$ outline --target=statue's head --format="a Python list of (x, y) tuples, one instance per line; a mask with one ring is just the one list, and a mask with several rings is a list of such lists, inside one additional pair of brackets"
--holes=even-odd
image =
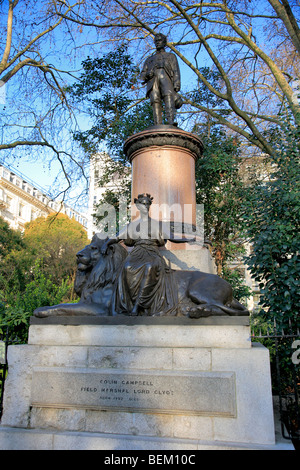
[(166, 46), (167, 42), (167, 38), (164, 34), (160, 33), (156, 33), (154, 37), (154, 42), (157, 49), (164, 48)]
[(152, 205), (153, 198), (151, 195), (147, 193), (142, 193), (144, 194), (139, 194), (137, 198), (134, 199), (134, 203), (138, 206), (138, 205), (142, 205), (146, 206), (148, 210), (149, 210), (151, 203)]

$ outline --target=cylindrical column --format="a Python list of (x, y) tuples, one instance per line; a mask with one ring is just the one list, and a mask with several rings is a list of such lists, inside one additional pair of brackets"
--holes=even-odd
[(175, 127), (162, 125), (149, 128), (128, 138), (124, 145), (124, 149), (132, 165), (132, 204), (135, 197), (141, 193), (150, 193), (154, 198), (150, 213), (151, 217), (166, 222), (172, 222), (176, 233), (188, 231), (188, 227), (195, 227), (196, 223), (195, 167), (196, 160), (202, 155), (203, 145), (201, 141), (197, 136)]
[[(132, 198), (136, 197), (138, 193), (149, 192), (154, 199), (153, 202), (152, 213), (157, 210), (156, 205), (160, 205), (160, 218), (164, 221), (182, 221), (184, 215), (184, 223), (195, 224), (195, 206), (196, 202), (195, 189), (195, 160), (188, 150), (177, 147), (162, 147), (153, 146), (136, 151), (132, 157)], [(190, 206), (190, 210), (184, 210), (184, 205)]]

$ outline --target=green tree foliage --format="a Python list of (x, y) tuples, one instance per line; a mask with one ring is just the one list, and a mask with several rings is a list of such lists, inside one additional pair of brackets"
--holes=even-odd
[(284, 118), (279, 139), (277, 137), (277, 155), (272, 158), (273, 168), (268, 182), (259, 181), (251, 184), (247, 193), (249, 197), (245, 201), (245, 218), (248, 224), (248, 232), (251, 238), (253, 250), (247, 261), (253, 277), (259, 284), (261, 294), (260, 305), (262, 309), (260, 315), (266, 319), (275, 318), (280, 325), (287, 325), (289, 319), (297, 321), (300, 304), (299, 293), (299, 276), (300, 266), (299, 257), (300, 239), (299, 235), (300, 205), (300, 167), (299, 163), (300, 151), (300, 128), (292, 125), (288, 119)]
[(16, 249), (21, 248), (22, 244), (22, 237), (20, 232), (11, 229), (6, 221), (0, 217), (0, 259), (13, 249)]
[(250, 295), (250, 289), (244, 283), (243, 277), (238, 270), (230, 269), (229, 264), (241, 258), (245, 251), (244, 244), (246, 236), (245, 231), (245, 222), (242, 216), (242, 200), (244, 185), (240, 172), (240, 165), (241, 161), (239, 145), (235, 138), (227, 136), (223, 129), (216, 125), (210, 129), (210, 134), (202, 134), (204, 149), (203, 157), (196, 162), (196, 193), (197, 203), (204, 204), (204, 230), (205, 236), (212, 243), (212, 253), (216, 263), (218, 274), (232, 284), (236, 298), (241, 299)]
[(56, 214), (46, 217), (37, 218), (25, 226), (24, 241), (36, 260), (41, 258), (41, 268), (45, 274), (51, 276), (58, 284), (68, 277), (73, 278), (76, 267), (76, 253), (86, 245), (88, 241), (86, 230), (75, 219), (71, 219), (63, 214)]
[[(68, 278), (64, 280), (58, 285), (50, 275), (46, 276), (43, 272), (38, 260), (36, 260), (31, 272), (31, 279), (24, 287), (24, 291), (19, 291), (15, 290), (13, 297), (8, 294), (6, 302), (2, 300), (0, 307), (0, 332), (4, 332), (7, 326), (9, 329), (10, 335), (16, 343), (26, 343), (28, 334), (29, 319), (35, 308), (46, 305), (54, 305), (60, 303), (70, 295), (71, 286)], [(10, 304), (7, 300), (11, 300)]]
[(0, 258), (1, 262), (0, 269), (0, 330), (4, 330), (8, 326), (12, 334), (17, 342), (26, 342), (29, 319), (35, 308), (46, 305), (52, 305), (63, 302), (74, 300), (73, 284), (76, 267), (76, 253), (88, 243), (86, 232), (79, 223), (61, 214), (40, 218), (26, 225), (25, 233), (21, 234), (9, 228), (7, 223), (0, 219), (0, 225), (4, 227), (3, 233), (10, 234), (9, 238), (10, 242), (9, 249), (5, 250)]
[(13, 296), (15, 292), (22, 291), (25, 284), (26, 271), (28, 271), (27, 258), (24, 241), (21, 232), (11, 229), (8, 223), (0, 217), (0, 291), (2, 299)]
[[(116, 187), (113, 191), (109, 189), (105, 191), (95, 208), (94, 219), (99, 223), (104, 217), (97, 215), (97, 207), (105, 203), (115, 206), (117, 215), (119, 211), (119, 202), (121, 197), (126, 197), (129, 205), (130, 200), (131, 182), (128, 176), (130, 168), (123, 150), (124, 141), (131, 135), (153, 125), (153, 113), (149, 102), (137, 99), (135, 90), (140, 72), (133, 59), (128, 53), (124, 45), (114, 51), (94, 59), (88, 58), (82, 62), (83, 70), (78, 83), (66, 89), (73, 100), (79, 102), (93, 124), (91, 128), (82, 132), (75, 133), (74, 138), (90, 156), (102, 151), (104, 142), (111, 157), (107, 161), (104, 153), (102, 173), (98, 185), (103, 186), (113, 180), (117, 182)], [(125, 222), (120, 220), (120, 224)]]
[[(233, 287), (235, 297), (240, 300), (245, 300), (250, 294), (251, 290), (244, 284), (244, 278), (239, 269), (230, 267), (230, 262), (240, 260), (241, 264), (244, 252), (245, 232), (245, 222), (242, 217), (242, 203), (244, 184), (240, 170), (241, 160), (241, 153), (239, 140), (235, 137), (228, 135), (224, 127), (219, 125), (207, 112), (206, 120), (201, 122), (195, 121), (192, 131), (200, 136), (204, 145), (203, 156), (196, 163), (196, 195), (197, 203), (204, 205), (204, 229), (205, 237), (212, 243), (212, 251), (216, 264), (218, 275), (226, 279)], [(214, 94), (199, 80), (197, 88), (190, 94), (190, 99), (199, 104), (212, 108), (218, 108), (220, 115), (229, 116), (232, 112), (227, 109), (223, 100)], [(198, 70), (208, 81), (212, 82), (215, 89), (220, 91), (222, 81), (219, 72), (211, 70), (207, 67), (203, 67)]]
[(83, 72), (79, 78), (79, 83), (67, 88), (67, 90), (72, 98), (79, 103), (84, 103), (84, 109), (92, 123), (92, 127), (86, 131), (74, 133), (74, 137), (89, 154), (93, 154), (99, 151), (99, 145), (105, 142), (109, 150), (118, 158), (124, 160), (123, 145), (128, 136), (153, 124), (151, 108), (149, 103), (134, 99), (135, 95), (135, 89), (140, 71), (127, 51), (124, 45), (114, 51), (94, 59), (88, 58), (82, 62)]

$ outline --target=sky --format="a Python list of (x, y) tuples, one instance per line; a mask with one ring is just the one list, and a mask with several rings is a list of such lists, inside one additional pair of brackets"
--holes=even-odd
[[(47, 193), (54, 194), (57, 189), (54, 184), (58, 175), (62, 173), (60, 164), (53, 156), (51, 150), (36, 147), (26, 148), (19, 146), (14, 149), (9, 151), (1, 151), (0, 156), (0, 162), (8, 166), (12, 166), (17, 170), (45, 189)], [(77, 49), (75, 57), (71, 59), (67, 54), (61, 53), (57, 53), (53, 45), (47, 43), (41, 47), (44, 47), (43, 53), (47, 56), (47, 61), (55, 66), (65, 70), (76, 70), (78, 75), (81, 68), (81, 63), (87, 56), (89, 52), (88, 49)], [(18, 86), (18, 81), (21, 77), (17, 74), (15, 79), (11, 80), (3, 87), (0, 86), (0, 112), (5, 106), (10, 112), (9, 107), (13, 100), (13, 94)], [(192, 73), (188, 67), (179, 59), (182, 78), (182, 83), (188, 83), (191, 79)], [(70, 204), (72, 204), (72, 200), (76, 201), (76, 196), (82, 193), (86, 185), (86, 181), (82, 180), (81, 184), (76, 184), (70, 194)], [(56, 39), (59, 45), (66, 41), (66, 35), (56, 29)], [(77, 115), (80, 125), (82, 129), (87, 127), (86, 117)], [(80, 47), (80, 40), (83, 44), (88, 39), (83, 35), (76, 36)], [(99, 56), (106, 52), (99, 44)], [(87, 198), (81, 197), (80, 202), (87, 205)], [(59, 190), (65, 188), (63, 178), (62, 183), (59, 187)], [(70, 84), (74, 80), (70, 77), (66, 76)], [(49, 157), (53, 159), (49, 165)], [(94, 54), (97, 55), (97, 45)], [(33, 154), (35, 160), (32, 162)], [(93, 38), (88, 38), (92, 42)], [(29, 107), (32, 103), (28, 102)], [(30, 100), (30, 96), (26, 98)]]

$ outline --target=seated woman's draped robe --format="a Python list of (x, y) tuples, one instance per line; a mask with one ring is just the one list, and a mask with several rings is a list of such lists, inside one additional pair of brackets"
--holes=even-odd
[(150, 218), (146, 223), (140, 219), (129, 224), (124, 239), (125, 246), (134, 246), (124, 261), (122, 265), (118, 276), (115, 283), (115, 290), (113, 295), (112, 310), (112, 315), (121, 314), (130, 314), (137, 302), (138, 304), (138, 310), (145, 315), (176, 315), (178, 301), (176, 287), (174, 283), (170, 269), (161, 255), (158, 247), (164, 245), (165, 241), (158, 222)]

